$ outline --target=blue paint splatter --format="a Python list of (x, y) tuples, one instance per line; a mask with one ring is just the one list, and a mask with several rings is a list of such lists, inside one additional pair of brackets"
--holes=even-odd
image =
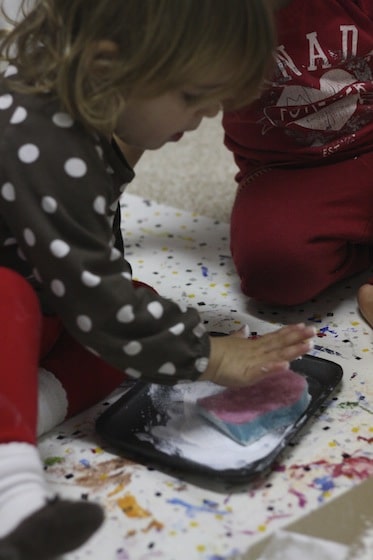
[(225, 515), (229, 512), (225, 511), (221, 511), (217, 509), (217, 504), (207, 502), (206, 505), (200, 506), (195, 506), (188, 503), (182, 500), (177, 498), (172, 498), (174, 499), (168, 500), (168, 503), (175, 505), (181, 506), (185, 508), (187, 516), (193, 518), (195, 514), (203, 512), (206, 513), (211, 513), (221, 515)]
[(334, 337), (338, 337), (338, 333), (330, 328), (329, 326), (324, 326), (326, 327), (322, 327), (319, 329), (320, 333), (329, 333), (334, 335)]
[(208, 275), (208, 268), (205, 266), (201, 266), (202, 275), (205, 277), (209, 276)]
[(84, 467), (89, 468), (91, 467), (89, 466), (91, 466), (89, 461), (86, 459), (82, 459), (79, 461)]
[(120, 549), (116, 551), (116, 560), (130, 560), (130, 558), (127, 552), (123, 549)]
[(323, 477), (314, 479), (314, 482), (315, 486), (324, 492), (326, 492), (334, 488), (335, 486), (333, 478), (330, 476), (327, 476)]

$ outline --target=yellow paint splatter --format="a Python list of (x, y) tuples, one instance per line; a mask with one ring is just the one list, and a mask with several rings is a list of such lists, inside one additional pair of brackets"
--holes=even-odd
[(328, 443), (329, 447), (336, 447), (337, 445), (337, 444), (335, 440), (331, 441)]
[(206, 546), (204, 545), (199, 545), (196, 547), (198, 552), (205, 552), (206, 548)]
[(258, 531), (261, 532), (265, 532), (267, 529), (266, 525), (259, 525), (258, 527)]
[(127, 493), (125, 496), (117, 500), (117, 503), (120, 508), (128, 517), (137, 518), (142, 518), (149, 517), (150, 513), (139, 505), (135, 497)]
[(191, 526), (189, 527), (198, 527), (199, 525), (199, 523), (195, 521), (191, 521), (189, 525)]
[(195, 298), (195, 294), (188, 294), (188, 296), (186, 297), (193, 299), (191, 298)]
[(160, 531), (163, 530), (164, 526), (163, 524), (154, 519), (153, 519), (146, 528), (141, 531), (144, 533), (148, 533), (150, 530), (155, 529), (156, 531)]
[(360, 427), (353, 427), (351, 431), (354, 433), (358, 433), (360, 431)]
[(358, 321), (352, 321), (351, 324), (353, 326), (357, 326), (361, 323)]
[(113, 491), (108, 494), (109, 497), (111, 497), (119, 493), (125, 488), (124, 484), (120, 484), (116, 486)]
[(216, 287), (216, 283), (210, 283), (209, 285), (211, 288)]

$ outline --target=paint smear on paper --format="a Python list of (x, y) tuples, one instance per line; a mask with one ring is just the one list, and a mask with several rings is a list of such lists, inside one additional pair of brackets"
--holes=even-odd
[(149, 425), (147, 432), (137, 433), (136, 436), (141, 440), (150, 442), (157, 449), (170, 456), (179, 456), (216, 470), (235, 469), (245, 468), (252, 463), (265, 458), (280, 445), (285, 435), (293, 427), (291, 426), (277, 432), (270, 432), (259, 440), (247, 446), (242, 446), (220, 432), (201, 417), (197, 410), (196, 399), (219, 392), (225, 388), (206, 382), (195, 382), (193, 383), (182, 383), (172, 388), (150, 385), (149, 394), (154, 406), (162, 416), (168, 418), (164, 424)]

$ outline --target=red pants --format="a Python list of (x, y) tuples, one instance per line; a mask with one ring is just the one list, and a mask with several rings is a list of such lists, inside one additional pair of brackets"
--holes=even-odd
[(283, 305), (295, 305), (309, 300), (336, 282), (369, 268), (373, 261), (373, 154), (365, 154), (357, 158), (324, 166), (301, 168), (274, 168), (242, 180), (238, 188), (231, 218), (231, 249), (234, 262), (241, 280), (242, 291), (249, 296), (269, 303)]
[(65, 330), (57, 317), (42, 317), (37, 296), (28, 283), (18, 274), (8, 269), (0, 267), (0, 315), (1, 319), (0, 334), (0, 443), (15, 441), (35, 443), (38, 407), (38, 371), (39, 365), (52, 372), (61, 382), (68, 394), (69, 409), (67, 416), (71, 416), (95, 404), (115, 389), (126, 377), (124, 373), (114, 368), (88, 351), (73, 339)]

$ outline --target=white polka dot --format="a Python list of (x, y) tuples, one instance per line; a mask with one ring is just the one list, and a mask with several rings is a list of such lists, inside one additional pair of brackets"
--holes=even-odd
[(77, 324), (81, 331), (82, 330), (83, 332), (87, 332), (91, 331), (92, 327), (92, 322), (90, 318), (88, 316), (84, 315), (81, 315), (77, 317)]
[(169, 329), (170, 332), (175, 335), (179, 335), (183, 333), (185, 329), (185, 325), (182, 323), (178, 323)]
[(136, 378), (140, 378), (142, 374), (139, 371), (132, 368), (126, 368), (125, 373), (129, 375), (131, 377)]
[(64, 283), (61, 280), (55, 279), (51, 281), (51, 290), (55, 296), (62, 297), (65, 295), (66, 291)]
[(117, 200), (110, 205), (110, 210), (115, 213), (117, 210), (118, 206), (118, 202)]
[(26, 109), (22, 107), (18, 107), (13, 114), (10, 121), (11, 124), (18, 124), (24, 121), (27, 117), (27, 113)]
[(14, 238), (8, 238), (4, 240), (3, 246), (9, 246), (16, 245), (17, 243), (16, 239)]
[(188, 310), (188, 306), (184, 303), (182, 302), (178, 302), (178, 306), (181, 312), (184, 313)]
[(24, 232), (23, 233), (25, 241), (28, 246), (34, 246), (36, 242), (36, 240), (35, 236), (33, 232), (30, 228), (25, 228)]
[(79, 178), (84, 176), (86, 174), (87, 170), (87, 166), (85, 162), (81, 159), (79, 158), (70, 158), (70, 159), (66, 161), (64, 168), (66, 173), (70, 176), (75, 178)]
[(33, 272), (33, 275), (36, 280), (40, 283), (42, 282), (42, 279), (40, 274), (38, 270), (39, 269), (34, 268), (32, 272)]
[(19, 149), (18, 154), (19, 159), (24, 163), (25, 163), (29, 164), (34, 162), (38, 159), (39, 155), (39, 151), (38, 147), (33, 144), (25, 144)]
[(20, 259), (24, 261), (26, 261), (26, 258), (23, 252), (19, 246), (17, 249), (17, 254)]
[(4, 77), (9, 77), (18, 73), (18, 72), (17, 68), (13, 65), (9, 64), (4, 73)]
[(109, 164), (106, 168), (106, 172), (109, 174), (114, 174), (114, 170)]
[(100, 196), (96, 197), (93, 203), (93, 207), (96, 213), (97, 213), (100, 215), (104, 215), (106, 211), (106, 201), (104, 197), (103, 196)]
[(12, 104), (13, 103), (13, 99), (12, 95), (8, 94), (3, 94), (5, 95), (0, 96), (0, 110), (5, 110), (9, 108)]
[(88, 346), (85, 346), (85, 347), (87, 350), (88, 351), (96, 356), (100, 356), (100, 354), (95, 350)]
[(128, 184), (129, 183), (124, 183), (119, 187), (119, 190), (122, 194), (126, 188)]
[(95, 147), (96, 150), (101, 160), (103, 157), (103, 150), (101, 146), (98, 145), (96, 146)]
[(196, 370), (201, 373), (202, 373), (206, 370), (209, 361), (207, 357), (201, 357), (203, 358), (198, 358), (195, 363)]
[(62, 112), (53, 115), (52, 120), (55, 125), (61, 128), (68, 128), (72, 126), (74, 122), (70, 115), (66, 113)]
[(160, 319), (162, 316), (164, 311), (163, 307), (160, 302), (156, 301), (152, 301), (154, 302), (149, 303), (147, 307), (148, 310), (151, 315), (156, 319)]
[(110, 261), (114, 261), (119, 259), (122, 258), (122, 253), (117, 249), (112, 247), (110, 257)]
[(132, 356), (136, 355), (140, 353), (142, 349), (142, 345), (137, 341), (131, 341), (123, 347), (124, 352), (128, 355)]
[(119, 322), (124, 323), (128, 323), (133, 321), (134, 319), (134, 313), (133, 306), (131, 305), (126, 305), (119, 309), (116, 316), (116, 317)]
[(81, 276), (82, 283), (88, 287), (95, 287), (101, 283), (101, 277), (92, 273), (88, 271), (84, 271)]
[(1, 190), (1, 194), (4, 199), (9, 202), (10, 202), (14, 201), (16, 197), (15, 192), (14, 186), (11, 183), (7, 182), (2, 186)]
[(58, 204), (57, 203), (56, 199), (50, 196), (43, 196), (41, 204), (43, 209), (46, 213), (50, 213), (50, 214), (54, 213), (57, 209)]
[(164, 363), (159, 369), (158, 372), (162, 374), (169, 375), (173, 375), (177, 372), (176, 371), (175, 365), (170, 362), (166, 362), (168, 363)]
[(127, 280), (132, 281), (132, 277), (131, 273), (127, 272), (123, 272), (122, 274), (123, 278), (125, 278)]
[(198, 338), (200, 338), (206, 333), (206, 329), (202, 323), (199, 323), (193, 330), (194, 335)]
[(70, 249), (69, 245), (65, 242), (61, 240), (55, 240), (51, 242), (50, 247), (51, 252), (54, 256), (58, 258), (62, 258), (66, 256), (70, 251)]

